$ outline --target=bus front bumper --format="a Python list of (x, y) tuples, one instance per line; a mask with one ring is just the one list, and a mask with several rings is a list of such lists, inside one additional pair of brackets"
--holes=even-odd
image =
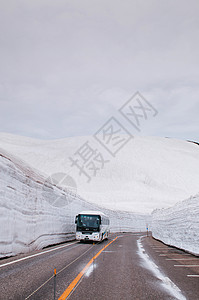
[(79, 241), (83, 240), (86, 241), (92, 240), (90, 241), (100, 241), (100, 237), (99, 233), (85, 234), (86, 233), (76, 232), (76, 240), (81, 240)]

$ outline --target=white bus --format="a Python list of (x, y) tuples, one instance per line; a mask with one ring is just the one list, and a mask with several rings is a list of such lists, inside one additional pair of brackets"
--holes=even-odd
[(75, 219), (76, 227), (76, 240), (85, 241), (101, 241), (108, 238), (108, 236), (110, 232), (110, 222), (108, 216), (107, 216), (103, 213), (99, 211), (82, 211), (77, 215)]

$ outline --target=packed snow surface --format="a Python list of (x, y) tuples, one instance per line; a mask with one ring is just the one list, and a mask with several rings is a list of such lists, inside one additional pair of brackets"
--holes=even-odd
[[(110, 209), (121, 210), (145, 213), (150, 213), (156, 208), (164, 208), (169, 207), (180, 201), (198, 193), (199, 163), (199, 146), (189, 142), (166, 138), (148, 137), (135, 137), (120, 150), (114, 157), (110, 155), (102, 145), (91, 136), (87, 137), (73, 137), (57, 140), (40, 140), (3, 133), (0, 133), (0, 147), (19, 157), (46, 177), (50, 176), (55, 173), (61, 173), (69, 174), (73, 179), (77, 187), (77, 193), (90, 202), (98, 204)], [(89, 184), (86, 176), (74, 165), (72, 166), (71, 158), (80, 161), (79, 150), (87, 141), (92, 148), (101, 153), (106, 161), (103, 167), (96, 171), (96, 176), (93, 175)], [(92, 164), (86, 170), (86, 164), (84, 164), (85, 170), (92, 173)]]
[(138, 253), (144, 263), (143, 266), (148, 269), (159, 279), (161, 284), (166, 291), (174, 297), (174, 299), (182, 300), (186, 300), (186, 299), (182, 294), (180, 289), (166, 276), (162, 272), (156, 264), (151, 259), (145, 251), (145, 250), (142, 244), (142, 238), (144, 237), (140, 237), (137, 242), (138, 249)]
[(149, 216), (135, 214), (128, 212), (120, 212), (102, 208), (94, 204), (87, 202), (77, 195), (68, 192), (46, 181), (44, 177), (26, 163), (2, 149), (0, 149), (0, 257), (15, 255), (19, 253), (25, 253), (36, 249), (40, 249), (48, 245), (65, 241), (74, 237), (75, 227), (75, 215), (84, 210), (100, 210), (110, 217), (111, 231), (142, 231), (146, 229), (146, 225), (150, 220)]
[(187, 251), (194, 254), (199, 255), (199, 195), (178, 203), (172, 207), (167, 209), (155, 210), (152, 214), (152, 233), (153, 237), (160, 240), (169, 245), (177, 247)]

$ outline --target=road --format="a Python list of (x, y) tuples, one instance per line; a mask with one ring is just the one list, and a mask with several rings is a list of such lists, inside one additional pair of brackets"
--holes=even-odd
[[(144, 233), (128, 233), (124, 234), (112, 234), (108, 240), (97, 244), (87, 243), (71, 242), (49, 248), (29, 254), (0, 260), (0, 299), (3, 300), (11, 299), (16, 300), (26, 299), (37, 300), (54, 300), (54, 288), (56, 279), (56, 300), (70, 299), (73, 300), (79, 299), (84, 300), (95, 299), (93, 300), (104, 299), (124, 300), (133, 299), (139, 300), (172, 299), (186, 299), (195, 300), (199, 299), (199, 258), (174, 248), (167, 246), (151, 237), (147, 237)], [(54, 276), (54, 270), (56, 267), (56, 276)]]

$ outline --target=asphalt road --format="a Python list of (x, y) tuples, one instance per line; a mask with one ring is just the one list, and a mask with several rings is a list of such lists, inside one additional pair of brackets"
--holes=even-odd
[[(56, 292), (55, 299), (87, 300), (92, 299), (96, 300), (101, 299), (127, 300), (130, 299), (144, 300), (167, 299), (182, 299), (199, 300), (199, 258), (188, 254), (180, 250), (167, 246), (160, 242), (155, 240), (150, 237), (146, 237), (144, 233), (112, 234), (108, 240), (98, 244), (87, 244), (76, 242), (72, 242), (52, 247), (26, 255), (22, 255), (12, 258), (0, 260), (0, 300), (12, 299), (17, 300), (25, 299), (38, 300), (42, 299), (47, 300), (54, 300), (54, 288), (56, 285)], [(53, 275), (56, 267), (56, 277)], [(140, 236), (145, 236), (141, 239), (140, 240)]]

